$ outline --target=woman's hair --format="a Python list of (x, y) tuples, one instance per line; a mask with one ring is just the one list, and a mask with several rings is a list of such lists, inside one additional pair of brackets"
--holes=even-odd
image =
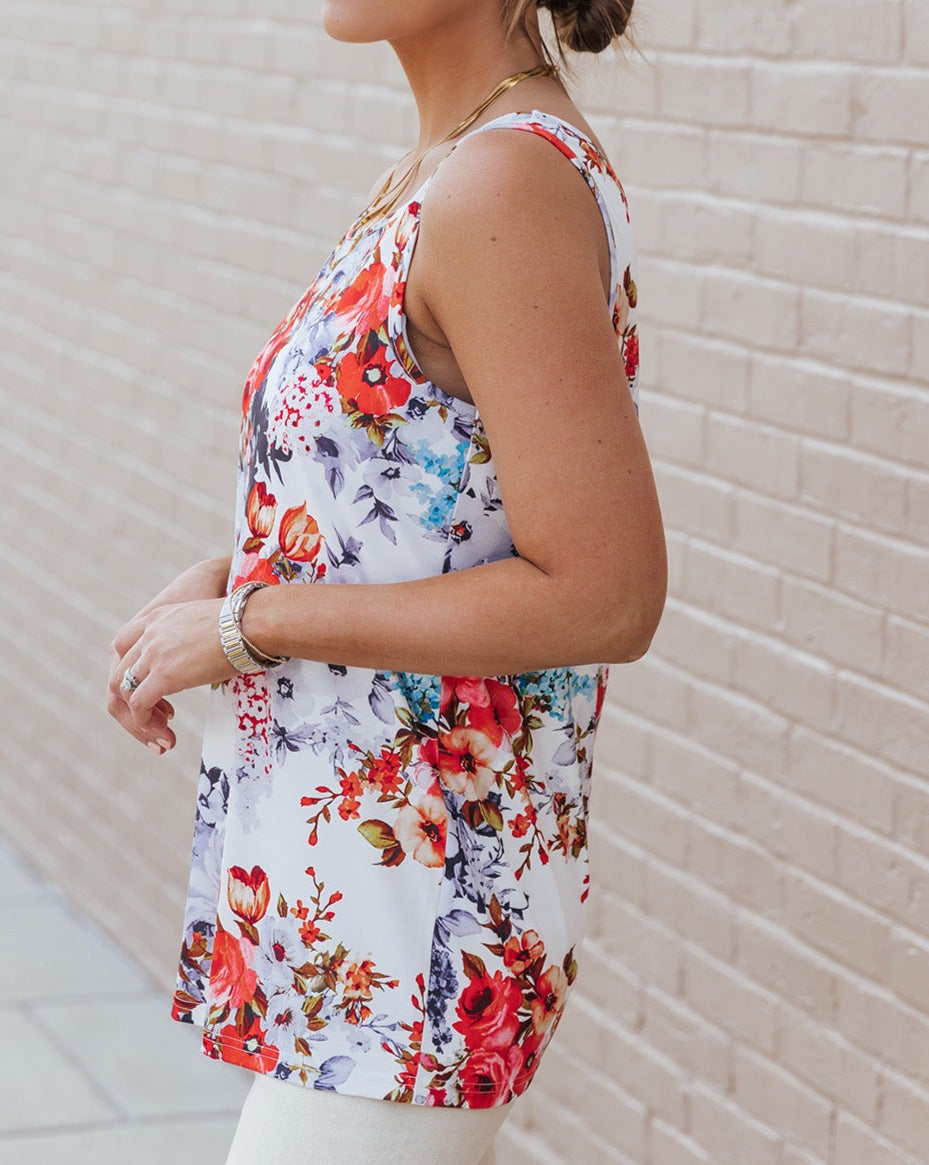
[(522, 25), (534, 7), (546, 8), (550, 11), (559, 54), (563, 57), (565, 48), (575, 52), (600, 53), (616, 39), (625, 35), (635, 0), (504, 0), (504, 10), (510, 32)]

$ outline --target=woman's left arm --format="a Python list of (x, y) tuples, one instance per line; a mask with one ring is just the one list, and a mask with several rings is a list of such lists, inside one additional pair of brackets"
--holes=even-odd
[[(660, 620), (668, 582), (665, 541), (655, 484), (604, 295), (598, 260), (604, 230), (599, 208), (581, 177), (548, 143), (531, 134), (494, 132), (475, 135), (452, 153), (432, 179), (422, 206), (416, 255), (421, 307), (447, 338), (481, 416), (492, 452), (503, 505), (518, 556), (415, 581), (378, 584), (272, 585), (251, 593), (242, 618), (243, 633), (260, 651), (351, 666), (431, 674), (500, 675), (570, 664), (628, 662), (645, 654)], [(219, 606), (192, 603), (163, 611), (147, 681), (127, 700), (138, 729), (146, 732), (155, 702), (169, 693), (230, 675), (215, 629)], [(135, 625), (114, 641), (120, 654), (132, 659), (131, 643), (145, 646)]]

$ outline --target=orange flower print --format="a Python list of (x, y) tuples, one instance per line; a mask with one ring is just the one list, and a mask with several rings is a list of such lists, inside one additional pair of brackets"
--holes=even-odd
[(579, 827), (576, 818), (572, 817), (570, 807), (558, 815), (557, 822), (561, 847), (566, 853), (571, 851), (584, 837)]
[(305, 502), (286, 510), (282, 517), (279, 529), (279, 538), (281, 549), (285, 557), (294, 561), (311, 562), (318, 556), (322, 543), (322, 539), (317, 522), (308, 512)]
[(246, 519), (251, 536), (245, 543), (242, 549), (248, 552), (258, 550), (273, 528), (276, 505), (276, 497), (269, 492), (264, 482), (256, 481), (250, 492), (246, 509)]
[(252, 1000), (257, 984), (257, 974), (252, 968), (253, 948), (250, 943), (244, 944), (220, 926), (215, 935), (209, 984), (210, 1000), (215, 1006), (228, 1002), (235, 1009)]
[(632, 276), (631, 264), (625, 270), (623, 280), (623, 285), (625, 293), (631, 308), (635, 309), (638, 304), (638, 293), (636, 283)]
[(561, 967), (553, 964), (536, 981), (537, 998), (532, 1000), (531, 1005), (533, 1029), (539, 1034), (546, 1032), (559, 1013), (569, 985), (567, 975)]
[(544, 955), (545, 948), (536, 930), (528, 929), (520, 936), (513, 936), (507, 940), (504, 946), (504, 963), (515, 975), (519, 975), (528, 968), (531, 964)]
[(361, 803), (360, 798), (362, 791), (358, 773), (350, 772), (340, 777), (340, 791), (341, 799), (338, 809), (340, 817), (344, 820), (357, 819)]
[(345, 1018), (349, 1023), (358, 1024), (370, 1018), (372, 1012), (366, 1003), (372, 999), (372, 974), (374, 970), (374, 963), (370, 958), (344, 965), (340, 973), (343, 1000), (346, 1005)]
[(464, 796), (467, 801), (479, 801), (486, 797), (495, 781), (496, 775), (493, 766), (496, 750), (490, 740), (478, 730), (466, 727), (457, 727), (439, 737), (439, 769), (441, 782), (451, 790)]
[(387, 356), (385, 345), (378, 343), (376, 333), (370, 332), (360, 351), (346, 353), (339, 366), (337, 388), (342, 399), (351, 409), (367, 416), (381, 417), (404, 405), (410, 396), (411, 386), (409, 381), (392, 375), (390, 371), (391, 360)]
[(612, 322), (614, 330), (617, 335), (621, 335), (626, 327), (629, 317), (630, 307), (628, 299), (625, 293), (621, 287), (617, 287), (617, 296), (613, 311)]
[(249, 873), (239, 866), (229, 867), (228, 876), (227, 895), (230, 907), (238, 917), (253, 924), (258, 922), (266, 913), (270, 898), (270, 892), (267, 874), (256, 864)]
[(427, 794), (417, 803), (404, 805), (399, 812), (393, 826), (394, 835), (404, 851), (415, 860), (428, 867), (438, 868), (444, 865), (447, 827), (447, 813), (444, 801), (441, 797)]

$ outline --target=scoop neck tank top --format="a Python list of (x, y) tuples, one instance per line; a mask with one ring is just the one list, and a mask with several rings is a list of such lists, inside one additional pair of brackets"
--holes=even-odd
[[(210, 687), (199, 774), (189, 882), (172, 1018), (201, 1027), (204, 1054), (302, 1086), (406, 1103), (478, 1108), (507, 1104), (527, 1089), (561, 1017), (575, 977), (588, 897), (588, 818), (594, 742), (608, 677), (607, 665), (568, 666), (512, 675), (443, 676), (364, 669), (295, 658), (274, 670), (234, 677)], [(402, 299), (429, 179), (386, 218), (342, 235), (313, 282), (270, 336), (249, 372), (242, 396), (232, 558), (226, 591), (250, 578), (276, 585), (387, 583), (460, 570), (516, 554), (499, 493), (489, 439), (476, 406), (445, 393), (419, 371), (407, 339)], [(559, 117), (534, 109), (495, 118), (470, 133), (509, 129), (537, 134), (557, 148), (582, 175), (600, 207), (609, 244), (611, 288), (608, 304), (633, 398), (637, 402), (636, 259), (627, 198), (607, 159), (586, 135)]]

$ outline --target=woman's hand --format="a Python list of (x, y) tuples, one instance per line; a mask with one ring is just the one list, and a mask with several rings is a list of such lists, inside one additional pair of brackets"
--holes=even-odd
[[(207, 684), (220, 682), (240, 674), (227, 659), (221, 645), (218, 623), (224, 599), (212, 598), (160, 605), (124, 624), (112, 642), (113, 657), (109, 681), (108, 710), (131, 735), (160, 752), (174, 746), (177, 737), (167, 724), (174, 711), (163, 697), (168, 694)], [(132, 692), (125, 692), (120, 685), (128, 667), (141, 682)]]
[[(171, 747), (177, 740), (167, 723), (175, 713), (172, 704), (162, 697), (149, 707), (140, 721), (138, 691), (130, 694), (121, 690), (119, 685), (127, 667), (140, 659), (142, 649), (130, 653), (153, 622), (153, 617), (158, 611), (174, 606), (213, 600), (215, 615), (213, 634), (223, 662), (227, 662), (218, 640), (218, 614), (226, 589), (230, 560), (227, 556), (202, 560), (180, 574), (137, 612), (119, 631), (110, 644), (111, 660), (107, 706), (110, 713), (135, 737), (159, 752)], [(181, 690), (213, 678), (179, 683), (162, 688), (164, 692)], [(135, 671), (141, 680), (148, 670), (147, 661), (143, 661)], [(145, 692), (146, 698), (158, 678), (157, 673)], [(209, 642), (204, 634), (201, 646), (208, 651)], [(234, 672), (231, 666), (223, 678)], [(216, 664), (220, 664), (219, 658), (214, 656)]]

